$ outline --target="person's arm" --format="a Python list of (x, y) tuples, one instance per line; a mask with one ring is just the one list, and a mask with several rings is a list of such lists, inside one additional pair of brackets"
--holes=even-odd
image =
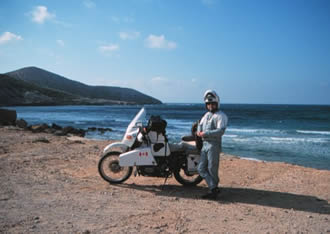
[(201, 132), (202, 127), (199, 125), (198, 125), (197, 130), (196, 134), (197, 133)]
[(201, 121), (200, 121), (197, 126), (197, 133), (202, 131), (202, 125)]
[(197, 130), (196, 134), (198, 135), (198, 133), (203, 131), (203, 124), (205, 120), (205, 114), (200, 121), (199, 121), (197, 126)]
[(216, 123), (217, 128), (213, 130), (209, 130), (204, 132), (204, 137), (208, 137), (215, 138), (221, 137), (225, 132), (227, 125), (227, 116), (223, 114), (217, 118)]
[(225, 132), (225, 128), (217, 128), (217, 129), (206, 131), (204, 132), (203, 137), (210, 137), (214, 138), (212, 137), (216, 138), (221, 137)]

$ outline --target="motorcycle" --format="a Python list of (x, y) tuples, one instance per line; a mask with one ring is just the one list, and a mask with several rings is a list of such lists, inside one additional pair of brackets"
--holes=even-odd
[[(169, 144), (166, 134), (166, 130), (167, 122), (158, 116), (151, 116), (148, 122), (147, 126), (142, 126), (146, 117), (146, 109), (142, 108), (133, 119), (129, 125), (121, 142), (117, 142), (110, 144), (104, 148), (103, 153), (98, 164), (98, 172), (103, 179), (111, 184), (118, 184), (127, 180), (132, 175), (134, 167), (134, 175), (165, 178), (165, 183), (167, 178), (174, 176), (179, 183), (185, 186), (194, 186), (200, 183), (204, 179), (197, 173), (197, 168), (200, 156), (196, 146), (192, 145), (185, 141)], [(195, 139), (191, 137), (186, 137), (182, 139)]]

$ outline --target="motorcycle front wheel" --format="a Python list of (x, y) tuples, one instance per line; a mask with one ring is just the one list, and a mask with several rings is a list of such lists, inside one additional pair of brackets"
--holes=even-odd
[(121, 183), (125, 181), (131, 176), (133, 168), (131, 167), (123, 167), (119, 165), (119, 158), (120, 152), (109, 152), (104, 155), (103, 155), (98, 164), (98, 171), (101, 177), (106, 181), (112, 184), (117, 184)]
[(185, 186), (195, 186), (199, 184), (203, 179), (199, 174), (194, 174), (190, 173), (185, 169), (181, 168), (178, 170), (174, 171), (174, 176), (177, 181), (181, 184)]

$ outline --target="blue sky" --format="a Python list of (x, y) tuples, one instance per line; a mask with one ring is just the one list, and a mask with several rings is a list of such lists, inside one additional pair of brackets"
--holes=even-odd
[(0, 0), (0, 74), (28, 66), (36, 66), (75, 80), (91, 85), (107, 85), (133, 88), (166, 102), (202, 102), (202, 95), (206, 89), (213, 89), (217, 91), (223, 103), (313, 104), (330, 104), (330, 1), (326, 0), (154, 0), (79, 0), (67, 1), (39, 0)]

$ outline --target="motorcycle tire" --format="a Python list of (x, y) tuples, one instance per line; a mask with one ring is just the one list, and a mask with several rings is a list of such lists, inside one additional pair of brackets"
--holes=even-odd
[(98, 164), (98, 171), (100, 175), (103, 179), (111, 184), (119, 184), (125, 181), (131, 176), (133, 169), (132, 167), (121, 167), (119, 164), (119, 158), (120, 152), (108, 152), (102, 156)]
[[(199, 184), (203, 179), (200, 175), (195, 175), (196, 177), (189, 179), (190, 175), (188, 175), (182, 168), (173, 172), (174, 176), (177, 181), (184, 186), (195, 186)], [(184, 178), (180, 173), (184, 173), (187, 178), (188, 176), (188, 179)]]

